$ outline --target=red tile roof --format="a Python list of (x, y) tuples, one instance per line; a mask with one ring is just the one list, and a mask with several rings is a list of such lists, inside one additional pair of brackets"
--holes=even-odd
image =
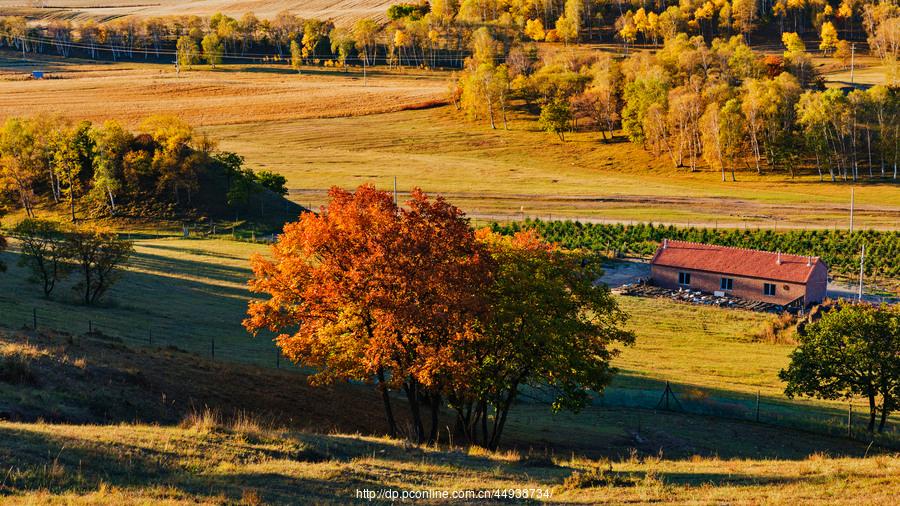
[(660, 245), (651, 262), (655, 265), (757, 278), (805, 284), (818, 263), (825, 264), (819, 258), (780, 253), (780, 265), (778, 261), (779, 253), (773, 252), (679, 241), (667, 240)]

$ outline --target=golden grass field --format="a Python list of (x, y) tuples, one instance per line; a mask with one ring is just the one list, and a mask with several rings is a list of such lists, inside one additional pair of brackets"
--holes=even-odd
[(426, 106), (444, 98), (447, 86), (443, 80), (417, 74), (382, 76), (366, 80), (345, 76), (339, 71), (300, 76), (286, 65), (270, 66), (229, 67), (213, 71), (205, 67), (177, 74), (168, 66), (135, 63), (115, 64), (72, 64), (55, 62), (48, 64), (48, 72), (54, 78), (41, 81), (24, 80), (21, 69), (4, 67), (0, 59), (0, 117), (42, 114), (57, 115), (74, 120), (87, 119), (97, 122), (115, 118), (134, 127), (150, 114), (177, 115), (197, 127), (334, 117), (372, 114)]
[[(900, 490), (900, 457), (887, 455), (864, 458), (835, 458), (817, 453), (803, 459), (732, 459), (697, 456), (677, 460), (648, 456), (594, 460), (570, 455), (555, 457), (508, 452), (492, 453), (454, 448), (411, 447), (394, 440), (346, 434), (317, 434), (262, 428), (249, 423), (234, 427), (201, 419), (181, 427), (129, 425), (103, 426), (73, 426), (0, 422), (0, 434), (12, 443), (0, 449), (0, 461), (16, 456), (17, 462), (0, 489), (9, 504), (296, 504), (300, 503), (333, 504), (364, 503), (360, 491), (441, 491), (539, 489), (542, 497), (533, 502), (556, 504), (827, 504), (831, 503), (893, 505)], [(419, 500), (422, 504), (481, 503), (485, 501)], [(392, 504), (382, 497), (372, 504)]]
[[(551, 414), (547, 405), (525, 401), (514, 406), (504, 447), (499, 453), (461, 447), (445, 438), (439, 446), (419, 446), (378, 436), (384, 431), (380, 402), (373, 388), (350, 384), (311, 388), (296, 371), (279, 371), (199, 357), (168, 348), (131, 347), (102, 336), (0, 331), (0, 361), (20, 363), (31, 379), (15, 384), (0, 381), (0, 405), (6, 414), (31, 423), (0, 421), (0, 504), (105, 504), (120, 503), (199, 504), (343, 504), (358, 501), (357, 490), (467, 490), (542, 489), (540, 501), (557, 504), (656, 503), (820, 504), (839, 500), (845, 503), (890, 504), (900, 489), (900, 458), (880, 446), (783, 427), (673, 412), (595, 406), (579, 414)], [(406, 412), (399, 397), (396, 405), (401, 417)], [(452, 501), (433, 500), (425, 504), (444, 504)], [(714, 332), (732, 331), (725, 325)]]
[[(247, 12), (252, 12), (262, 18), (273, 18), (280, 12), (285, 10), (305, 18), (332, 19), (339, 23), (348, 23), (363, 17), (384, 19), (387, 8), (395, 2), (391, 0), (297, 0), (276, 2), (257, 0), (195, 0), (191, 1), (159, 0), (150, 2), (142, 0), (48, 0), (37, 2), (26, 0), (0, 0), (0, 10), (16, 14), (23, 14), (46, 19), (62, 18), (69, 19), (96, 19), (105, 20), (131, 15), (144, 17), (178, 15), (191, 15), (208, 16), (218, 11), (236, 18)], [(36, 9), (34, 4), (41, 4), (43, 8)]]
[[(444, 100), (451, 73), (413, 70), (371, 72), (364, 81), (361, 72), (305, 68), (300, 76), (283, 64), (225, 65), (214, 71), (202, 65), (177, 77), (172, 66), (148, 64), (91, 64), (49, 60), (23, 64), (10, 54), (0, 62), (0, 117), (46, 113), (98, 121), (114, 117), (136, 126), (144, 116), (157, 113), (176, 114), (220, 141), (220, 147), (244, 155), (249, 166), (284, 173), (294, 201), (314, 208), (325, 202), (327, 189), (334, 185), (351, 188), (367, 182), (389, 190), (396, 176), (401, 194), (415, 186), (444, 195), (478, 219), (575, 218), (602, 221), (639, 221), (731, 227), (847, 227), (849, 215), (850, 183), (821, 183), (816, 175), (738, 173), (738, 183), (722, 183), (718, 172), (675, 170), (667, 160), (626, 141), (603, 144), (595, 132), (569, 134), (565, 143), (538, 129), (532, 117), (514, 115), (509, 130), (491, 130), (486, 124), (469, 122), (451, 106), (429, 107)], [(894, 229), (900, 221), (900, 185), (892, 182), (862, 182), (856, 185), (856, 227)], [(41, 67), (58, 79), (26, 81), (27, 71)]]

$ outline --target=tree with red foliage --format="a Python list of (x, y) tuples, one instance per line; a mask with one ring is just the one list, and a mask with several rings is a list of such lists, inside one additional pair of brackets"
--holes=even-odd
[(331, 201), (320, 214), (306, 213), (298, 222), (288, 224), (273, 250), (272, 260), (258, 255), (252, 259), (254, 277), (249, 284), (253, 291), (270, 295), (268, 300), (251, 302), (244, 325), (253, 333), (266, 328), (279, 333), (275, 341), (289, 359), (318, 370), (310, 379), (317, 382), (352, 380), (378, 383), (392, 437), (398, 433), (388, 390), (401, 388), (409, 399), (416, 441), (424, 442), (425, 432), (418, 406), (427, 400), (433, 413), (429, 440), (436, 440), (442, 387), (452, 374), (458, 347), (465, 341), (479, 304), (476, 290), (483, 271), (474, 235), (461, 211), (440, 198), (433, 200), (417, 189), (404, 210), (395, 205), (390, 194), (365, 185), (351, 193), (334, 187), (330, 192)]

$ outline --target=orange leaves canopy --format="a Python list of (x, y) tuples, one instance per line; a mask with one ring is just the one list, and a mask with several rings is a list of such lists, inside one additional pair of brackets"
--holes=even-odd
[(457, 361), (453, 346), (470, 334), (471, 315), (480, 305), (476, 290), (485, 272), (477, 243), (461, 211), (440, 198), (432, 200), (416, 189), (405, 209), (395, 205), (390, 194), (368, 186), (362, 186), (352, 193), (334, 187), (330, 192), (331, 202), (320, 214), (306, 213), (299, 221), (286, 226), (269, 259), (258, 255), (252, 259), (254, 277), (249, 284), (253, 291), (270, 295), (268, 300), (251, 302), (244, 325), (253, 333), (265, 328), (280, 333), (276, 341), (288, 358), (317, 368), (320, 382), (341, 379), (368, 380), (379, 368), (391, 371), (395, 382), (410, 374), (423, 385), (431, 385), (445, 377)]

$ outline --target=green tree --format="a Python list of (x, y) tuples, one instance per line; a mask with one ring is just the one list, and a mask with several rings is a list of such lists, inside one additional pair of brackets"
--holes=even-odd
[(69, 260), (80, 273), (80, 280), (72, 289), (80, 294), (85, 305), (95, 305), (121, 276), (121, 267), (127, 260), (133, 252), (133, 244), (129, 241), (122, 239), (115, 233), (102, 228), (84, 226), (75, 229), (66, 234), (65, 246), (66, 256)]
[(262, 187), (282, 196), (286, 196), (288, 194), (288, 190), (286, 186), (287, 181), (286, 177), (280, 174), (269, 171), (261, 171), (256, 174), (256, 179)]
[(567, 46), (571, 42), (578, 42), (581, 25), (582, 12), (584, 7), (584, 0), (566, 0), (565, 5), (565, 13), (557, 21), (555, 26), (557, 34), (564, 42)]
[(299, 73), (300, 72), (303, 59), (303, 53), (300, 44), (296, 40), (292, 40), (290, 44), (291, 63), (291, 67)]
[(220, 39), (215, 33), (210, 33), (203, 38), (201, 44), (203, 57), (207, 64), (214, 68), (219, 64), (221, 64), (224, 50), (222, 41)]
[(786, 394), (790, 397), (802, 395), (831, 400), (859, 396), (867, 398), (869, 406), (868, 432), (874, 432), (877, 413), (882, 413), (878, 431), (882, 432), (889, 413), (897, 408), (900, 392), (900, 310), (886, 306), (877, 307), (866, 304), (849, 304), (828, 312), (819, 321), (806, 326), (799, 334), (799, 345), (791, 355), (791, 363), (778, 376), (787, 383)]
[(57, 282), (65, 278), (70, 270), (67, 260), (67, 250), (64, 236), (59, 223), (53, 221), (27, 218), (16, 225), (11, 233), (19, 241), (21, 253), (19, 265), (28, 269), (30, 273), (28, 280), (41, 285), (45, 297), (49, 298), (55, 287)]
[(622, 126), (629, 138), (633, 142), (645, 143), (646, 138), (644, 128), (646, 114), (653, 104), (660, 104), (665, 111), (666, 100), (668, 92), (668, 83), (662, 70), (657, 68), (641, 75), (625, 86), (623, 97), (625, 104), (622, 110)]
[(116, 194), (122, 189), (123, 167), (125, 157), (128, 153), (134, 136), (115, 121), (106, 121), (101, 128), (96, 128), (91, 131), (91, 136), (95, 146), (93, 164), (93, 176), (91, 194), (94, 200), (99, 202), (104, 201), (108, 202), (110, 213), (116, 213)]
[(565, 142), (565, 132), (569, 129), (572, 118), (572, 113), (569, 105), (567, 101), (560, 99), (555, 99), (542, 106), (539, 121), (542, 128), (546, 131), (558, 135), (561, 141)]
[(532, 231), (519, 232), (513, 236), (500, 236), (485, 229), (478, 232), (479, 239), (486, 247), (495, 266), (491, 282), (484, 287), (488, 308), (483, 312), (482, 332), (465, 349), (470, 355), (470, 373), (464, 390), (456, 393), (451, 404), (457, 412), (459, 424), (471, 442), (493, 449), (497, 449), (511, 407), (522, 389), (528, 387), (545, 389), (553, 395), (552, 411), (568, 410), (578, 411), (590, 402), (592, 392), (601, 392), (609, 383), (615, 371), (610, 362), (619, 352), (611, 347), (615, 344), (632, 344), (635, 336), (624, 328), (626, 317), (605, 285), (594, 282), (601, 274), (599, 259), (586, 260), (584, 256), (564, 252), (543, 241)]
[(177, 39), (176, 48), (176, 57), (177, 63), (180, 67), (191, 68), (198, 60), (199, 52), (195, 40), (185, 34)]
[(68, 129), (61, 129), (55, 132), (52, 160), (53, 170), (61, 185), (61, 192), (68, 200), (72, 223), (76, 222), (76, 199), (83, 191), (82, 176), (90, 170), (93, 163), (93, 142), (90, 137), (90, 123), (82, 122), (72, 128)]
[(341, 67), (345, 67), (347, 60), (350, 56), (355, 44), (352, 34), (347, 30), (340, 28), (336, 28), (330, 33), (331, 49), (332, 53), (337, 55), (338, 62)]

